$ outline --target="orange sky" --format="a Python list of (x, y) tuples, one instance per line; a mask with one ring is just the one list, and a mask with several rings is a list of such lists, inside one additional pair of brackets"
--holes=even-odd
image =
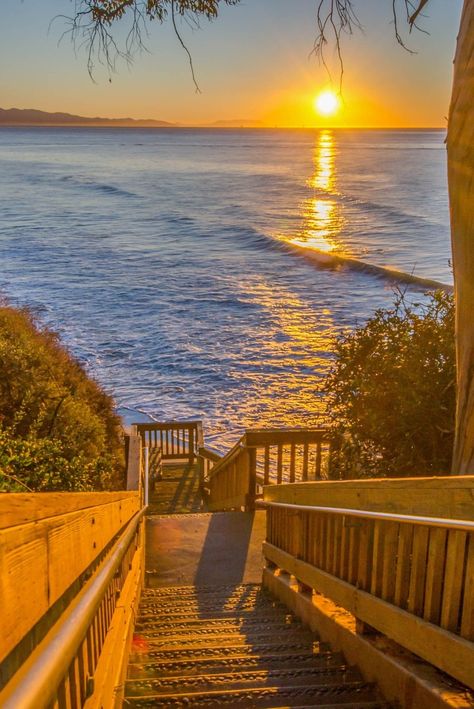
[[(403, 126), (407, 127), (444, 126), (448, 109), (453, 55), (462, 2), (431, 0), (422, 23), (431, 35), (417, 33), (407, 37), (407, 44), (418, 52), (410, 55), (395, 42), (390, 0), (355, 0), (365, 31), (344, 39), (343, 47), (345, 66), (342, 109), (335, 118), (325, 119), (316, 115), (312, 105), (315, 93), (331, 84), (325, 70), (310, 54), (315, 35), (315, 0), (248, 0), (237, 7), (225, 7), (218, 21), (211, 24), (204, 22), (201, 31), (193, 32), (184, 24), (182, 33), (192, 53), (202, 94), (195, 94), (186, 57), (169, 25), (152, 24), (147, 42), (150, 52), (137, 56), (131, 69), (122, 63), (109, 83), (106, 71), (99, 67), (93, 83), (87, 74), (85, 53), (81, 50), (76, 54), (67, 38), (57, 45), (65, 23), (58, 19), (49, 27), (51, 17), (72, 11), (70, 0), (2, 0), (0, 11), (0, 62), (9, 69), (0, 76), (1, 107), (34, 108), (93, 116), (148, 118), (198, 125), (220, 120), (247, 119), (271, 126), (345, 126), (364, 127)], [(330, 47), (327, 58), (333, 74), (333, 86), (338, 86), (338, 66)]]

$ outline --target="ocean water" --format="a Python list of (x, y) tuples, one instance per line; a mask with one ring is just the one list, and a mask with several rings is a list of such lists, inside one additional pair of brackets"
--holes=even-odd
[(331, 362), (334, 337), (344, 329), (363, 323), (376, 308), (390, 305), (395, 287), (421, 294), (432, 281), (452, 284), (444, 138), (442, 131), (373, 131), (2, 128), (0, 132), (0, 289), (13, 303), (32, 306), (43, 321), (55, 328), (86, 367), (114, 396), (124, 420), (204, 418), (206, 438), (219, 447), (234, 441), (244, 427), (318, 424), (325, 416), (322, 382)]

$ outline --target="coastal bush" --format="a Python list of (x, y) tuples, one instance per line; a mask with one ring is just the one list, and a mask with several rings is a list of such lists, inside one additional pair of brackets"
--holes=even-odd
[(392, 308), (377, 311), (366, 324), (342, 335), (336, 342), (336, 359), (325, 385), (334, 444), (334, 453), (331, 460), (331, 477), (338, 478), (419, 476), (449, 474), (454, 440), (455, 394), (454, 298), (441, 291), (430, 293), (426, 304), (408, 304), (402, 295), (397, 296)]
[(109, 489), (120, 486), (123, 478), (123, 455), (120, 419), (115, 413), (113, 401), (61, 344), (56, 334), (38, 324), (31, 313), (4, 305), (0, 310), (0, 489), (17, 490), (26, 486), (33, 490), (76, 490)]

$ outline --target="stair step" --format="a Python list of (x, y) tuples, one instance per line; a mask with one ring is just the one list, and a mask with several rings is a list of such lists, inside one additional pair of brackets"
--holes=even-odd
[(302, 624), (295, 617), (291, 615), (284, 617), (280, 615), (273, 617), (256, 617), (253, 613), (249, 618), (233, 617), (212, 619), (194, 618), (186, 620), (171, 621), (165, 618), (156, 620), (153, 615), (145, 616), (139, 616), (135, 625), (135, 631), (160, 631), (174, 635), (183, 631), (194, 633), (206, 628), (213, 629), (217, 632), (226, 629), (238, 631), (246, 631), (247, 629), (251, 632), (255, 628), (270, 628), (277, 632), (284, 627), (303, 628)]
[(214, 645), (218, 643), (224, 646), (231, 644), (236, 645), (262, 643), (269, 639), (278, 637), (279, 643), (296, 638), (310, 642), (317, 640), (317, 636), (301, 626), (283, 626), (276, 627), (272, 625), (260, 627), (246, 628), (242, 631), (238, 629), (225, 628), (220, 631), (213, 628), (204, 628), (174, 632), (163, 632), (157, 629), (151, 629), (146, 628), (136, 633), (143, 640), (147, 641), (155, 646), (184, 647), (210, 643)]
[(227, 648), (246, 647), (254, 651), (259, 647), (279, 646), (277, 647), (294, 646), (295, 642), (300, 647), (312, 648), (320, 643), (313, 633), (299, 631), (282, 634), (268, 633), (253, 636), (233, 634), (227, 635), (208, 634), (207, 636), (167, 638), (145, 634), (139, 634), (139, 641), (144, 644), (146, 643), (150, 649), (158, 651), (175, 651), (180, 650), (184, 651), (217, 648), (223, 650)]
[(149, 599), (145, 599), (141, 605), (141, 612), (152, 610), (160, 611), (162, 615), (168, 612), (176, 612), (180, 610), (185, 610), (188, 612), (209, 612), (214, 611), (218, 612), (227, 611), (254, 611), (258, 612), (259, 609), (270, 608), (283, 610), (282, 606), (277, 604), (273, 605), (263, 599), (249, 599), (242, 601), (236, 601), (229, 599), (222, 599), (214, 598), (205, 600), (185, 599), (177, 599), (173, 601), (166, 602)]
[(250, 592), (263, 596), (270, 600), (273, 600), (269, 594), (263, 590), (259, 584), (229, 584), (217, 586), (212, 585), (206, 586), (201, 586), (187, 585), (168, 587), (160, 587), (152, 589), (147, 588), (143, 590), (142, 597), (145, 598), (149, 596), (158, 596), (163, 597), (170, 596), (174, 597), (177, 593), (181, 596), (186, 595), (192, 595), (196, 596), (205, 595), (241, 595)]
[(222, 688), (243, 689), (247, 687), (284, 686), (290, 683), (294, 686), (307, 685), (309, 681), (313, 685), (329, 686), (346, 684), (358, 685), (361, 680), (360, 674), (352, 668), (340, 667), (329, 668), (307, 667), (289, 667), (283, 669), (249, 670), (242, 672), (235, 671), (231, 672), (204, 674), (192, 676), (181, 676), (146, 678), (127, 681), (126, 696), (132, 697), (171, 693), (183, 694), (191, 692), (215, 690)]
[(231, 672), (229, 671), (243, 672), (255, 670), (274, 670), (292, 667), (319, 669), (323, 672), (328, 669), (343, 672), (348, 669), (341, 652), (322, 652), (316, 653), (299, 653), (293, 652), (274, 654), (263, 654), (259, 656), (250, 656), (246, 654), (223, 657), (222, 656), (193, 658), (167, 661), (150, 661), (149, 655), (135, 655), (135, 663), (129, 662), (129, 679), (135, 679), (159, 677), (207, 675)]
[(215, 690), (195, 692), (184, 695), (175, 693), (150, 695), (145, 697), (127, 697), (127, 705), (145, 708), (158, 706), (171, 708), (187, 706), (191, 706), (195, 709), (207, 707), (279, 707), (312, 706), (338, 707), (343, 706), (355, 708), (366, 705), (372, 709), (386, 707), (387, 703), (376, 701), (376, 690), (373, 684), (361, 682), (337, 686), (306, 685), (274, 686), (239, 689)]
[(258, 657), (263, 655), (302, 654), (312, 656), (329, 651), (328, 645), (319, 641), (307, 642), (299, 642), (296, 637), (293, 642), (282, 643), (277, 640), (263, 644), (222, 646), (219, 642), (215, 646), (208, 644), (198, 647), (167, 649), (155, 649), (144, 643), (142, 652), (131, 652), (130, 663), (146, 661), (164, 662), (195, 659), (240, 657), (244, 656), (251, 657)]
[(155, 609), (151, 608), (139, 610), (138, 620), (144, 622), (150, 619), (157, 622), (168, 622), (172, 623), (176, 621), (183, 622), (194, 622), (198, 621), (203, 622), (236, 619), (243, 622), (251, 621), (255, 618), (262, 619), (283, 619), (287, 617), (293, 617), (289, 611), (285, 616), (280, 608), (266, 608), (258, 609), (256, 613), (253, 609), (244, 609), (213, 611), (199, 611), (193, 610), (187, 613), (185, 609), (179, 610), (175, 613), (171, 611), (162, 614), (160, 606)]

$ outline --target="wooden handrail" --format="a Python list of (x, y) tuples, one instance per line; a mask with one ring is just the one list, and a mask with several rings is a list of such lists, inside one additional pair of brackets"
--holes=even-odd
[[(260, 504), (267, 509), (267, 538), (263, 549), (268, 568), (264, 575), (285, 572), (294, 576), (302, 589), (310, 589), (322, 594), (354, 615), (356, 619), (380, 632), (474, 690), (474, 521), (474, 475), (469, 483), (467, 478), (444, 489), (444, 509), (459, 508), (464, 516), (470, 507), (470, 520), (439, 516), (440, 500), (436, 494), (431, 505), (434, 515), (426, 511), (430, 498), (422, 500), (420, 515), (409, 497), (417, 500), (434, 485), (432, 479), (377, 480), (367, 492), (367, 501), (377, 505), (376, 509), (361, 509), (354, 506), (362, 488), (357, 492), (354, 481), (331, 483), (312, 483), (265, 489), (265, 500)], [(399, 495), (398, 508), (394, 496), (394, 484), (403, 485), (404, 496)], [(384, 486), (386, 489), (386, 512), (382, 507)], [(295, 498), (303, 500), (305, 494), (309, 504), (294, 503)], [(310, 504), (320, 498), (325, 504)], [(414, 492), (410, 497), (410, 483)]]

